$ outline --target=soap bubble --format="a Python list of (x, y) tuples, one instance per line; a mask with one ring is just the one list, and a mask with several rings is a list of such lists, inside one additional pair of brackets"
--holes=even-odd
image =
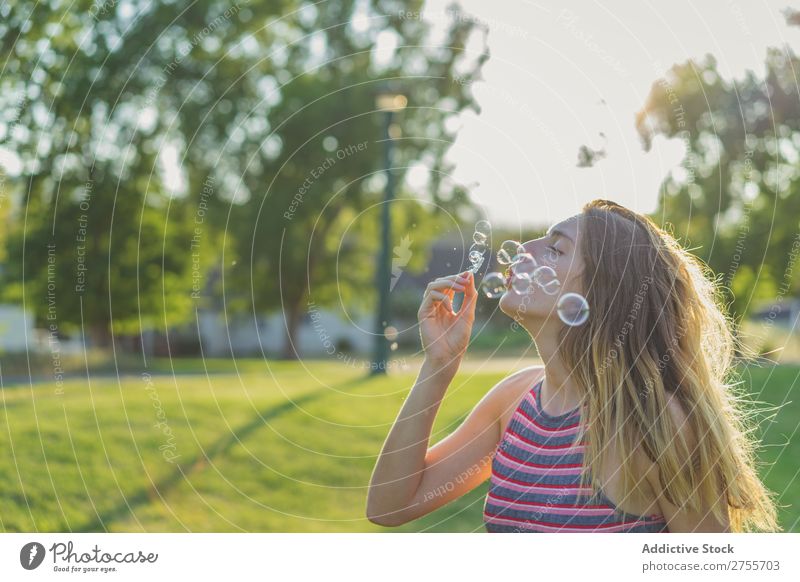
[(569, 292), (561, 296), (557, 304), (557, 312), (560, 318), (565, 324), (573, 327), (582, 325), (588, 320), (589, 314), (589, 306), (587, 301), (581, 294)]
[(491, 299), (499, 297), (505, 293), (506, 291), (505, 279), (501, 273), (497, 272), (490, 272), (484, 277), (480, 285), (480, 290), (486, 297)]
[(491, 231), (491, 226), (489, 222), (485, 220), (481, 220), (476, 223), (473, 239), (474, 243), (470, 248), (468, 252), (468, 260), (472, 266), (468, 270), (474, 273), (478, 271), (483, 264), (486, 247)]
[(551, 267), (545, 265), (535, 269), (533, 272), (533, 280), (543, 291), (549, 295), (555, 295), (558, 291), (560, 287), (560, 282), (557, 278), (556, 273)]
[(533, 291), (533, 274), (537, 266), (536, 260), (528, 253), (522, 253), (515, 257), (516, 261), (510, 266), (511, 278), (511, 287), (516, 293), (521, 295), (529, 293)]
[(514, 274), (511, 279), (511, 286), (514, 292), (520, 295), (526, 294), (531, 292), (533, 288), (533, 282), (530, 275), (526, 273), (522, 273), (518, 274)]
[(486, 220), (479, 220), (476, 224), (474, 229), (476, 233), (480, 233), (484, 235), (488, 238), (488, 236), (491, 232), (491, 227), (490, 223)]
[(472, 267), (467, 270), (475, 274), (479, 270), (483, 263), (483, 257), (481, 256), (471, 260)]
[(479, 263), (483, 261), (483, 255), (484, 254), (479, 251), (475, 250), (472, 251), (471, 250), (468, 257), (471, 264)]
[(522, 253), (515, 256), (512, 264), (511, 269), (514, 274), (527, 274), (531, 279), (538, 265), (534, 257), (528, 253)]
[(553, 280), (557, 280), (557, 276), (554, 270), (550, 267), (545, 265), (537, 268), (534, 271), (534, 278), (538, 284), (545, 284)]
[(519, 242), (511, 240), (505, 240), (502, 244), (500, 249), (497, 254), (497, 262), (503, 265), (509, 265), (514, 263), (514, 259), (518, 258), (519, 255), (526, 254), (524, 247)]
[(397, 339), (399, 332), (397, 328), (393, 326), (389, 326), (384, 328), (384, 335), (387, 340), (392, 341)]
[(556, 279), (546, 284), (539, 284), (540, 288), (547, 294), (552, 296), (557, 294), (560, 288), (560, 281)]
[(485, 248), (483, 245), (473, 244), (470, 248), (468, 252), (468, 260), (472, 266), (469, 270), (475, 273), (479, 270), (482, 265), (484, 261)]
[[(484, 242), (478, 242), (476, 239), (475, 235), (473, 235), (473, 240), (475, 241), (471, 246), (470, 248), (484, 252), (486, 251), (486, 243)], [(479, 238), (481, 237), (476, 237)]]

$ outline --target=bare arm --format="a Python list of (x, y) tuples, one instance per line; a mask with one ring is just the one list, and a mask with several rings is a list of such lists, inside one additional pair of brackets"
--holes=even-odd
[[(476, 294), (471, 275), (464, 280), (456, 276), (440, 278), (429, 285), (419, 312), (420, 328), (426, 359), (411, 391), (388, 435), (375, 467), (368, 492), (366, 514), (373, 523), (388, 526), (400, 525), (432, 511), (456, 496), (464, 493), (486, 478), (488, 465), (480, 467), (479, 458), (490, 455), (498, 440), (498, 414), (493, 398), (487, 394), (455, 432), (444, 439), (429, 451), (428, 446), (433, 424), (441, 402), (456, 372), (468, 343), (474, 316)], [(464, 289), (465, 301), (459, 312), (453, 312), (451, 302), (454, 292)], [(469, 470), (478, 462), (479, 469)], [(442, 491), (448, 495), (436, 495)]]
[[(730, 532), (729, 522), (726, 518), (723, 522), (717, 521), (712, 512), (712, 504), (697, 511), (690, 511), (681, 506), (674, 505), (665, 500), (662, 495), (659, 499), (659, 507), (667, 522), (668, 531), (675, 533), (681, 532), (688, 533), (704, 532), (709, 533), (726, 533)], [(726, 500), (721, 496), (716, 503), (723, 504)]]
[[(381, 455), (383, 462), (379, 461), (374, 472), (368, 498), (367, 514), (371, 522), (386, 526), (398, 526), (428, 514), (469, 492), (490, 477), (492, 459), (500, 439), (502, 412), (518, 397), (521, 386), (529, 386), (534, 378), (541, 373), (541, 366), (534, 366), (515, 373), (496, 384), (476, 405), (457, 429), (428, 449), (427, 445), (434, 414), (424, 423), (424, 445), (412, 444), (413, 455), (387, 454), (394, 439), (390, 433)], [(390, 468), (390, 457), (405, 460)], [(402, 482), (402, 486), (392, 486), (393, 476), (395, 484)]]
[[(425, 392), (428, 388), (444, 391), (435, 379), (430, 385), (418, 383), (411, 391), (421, 390), (418, 397), (409, 396), (387, 440), (373, 475), (368, 496), (367, 516), (374, 523), (386, 526), (398, 526), (428, 514), (467, 493), (488, 479), (491, 474), (491, 461), (500, 439), (501, 413), (518, 395), (521, 383), (529, 386), (532, 376), (540, 372), (539, 367), (532, 367), (520, 371), (502, 380), (483, 396), (457, 429), (431, 447), (427, 448), (435, 413), (417, 416), (422, 419), (418, 425), (401, 420), (406, 416), (406, 409), (414, 410), (428, 401)], [(415, 437), (410, 433), (417, 429), (423, 437)], [(430, 410), (438, 410), (440, 397)], [(442, 381), (449, 377), (443, 374)], [(408, 435), (402, 432), (411, 429)]]
[(405, 510), (418, 488), (424, 474), (429, 440), (435, 418), (443, 397), (456, 371), (453, 366), (438, 367), (426, 360), (409, 395), (400, 411), (384, 444), (372, 476), (367, 501), (367, 515), (371, 521), (383, 525), (399, 525), (409, 520)]

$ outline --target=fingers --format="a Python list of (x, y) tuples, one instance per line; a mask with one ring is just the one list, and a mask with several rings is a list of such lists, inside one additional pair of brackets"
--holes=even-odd
[(447, 309), (449, 313), (454, 314), (453, 307), (453, 298), (456, 293), (466, 292), (469, 281), (468, 272), (438, 278), (430, 282), (426, 288), (419, 311), (420, 314), (428, 312), (433, 303), (442, 302)]
[[(446, 276), (438, 278), (428, 284), (424, 294), (420, 312), (426, 311), (431, 304), (435, 302), (442, 302), (452, 315), (455, 313), (452, 306), (452, 300), (456, 292), (464, 292), (465, 296), (469, 292), (469, 288), (472, 284), (470, 280), (472, 276), (472, 272), (466, 271), (462, 273)], [(464, 311), (462, 307), (459, 311)]]
[(469, 273), (465, 291), (464, 300), (459, 310), (459, 315), (466, 314), (474, 314), (478, 295), (474, 282), (474, 273)]
[(439, 291), (432, 290), (427, 292), (418, 312), (418, 317), (423, 318), (435, 318), (437, 313), (437, 303), (445, 306), (450, 314), (453, 314), (452, 303), (449, 295)]
[(447, 282), (437, 283), (438, 289), (433, 288), (433, 283), (429, 284), (423, 296), (423, 300), (418, 313), (428, 313), (432, 315), (434, 313), (429, 311), (434, 305), (434, 303), (443, 302), (452, 312), (452, 306), (451, 297), (454, 292), (452, 289), (448, 288)]
[(438, 279), (428, 284), (427, 291), (436, 291), (445, 292), (445, 291), (454, 293), (457, 292), (463, 292), (467, 289), (465, 283), (454, 281)]
[(469, 270), (452, 275), (444, 276), (439, 279), (449, 279), (453, 280), (458, 279), (464, 279), (472, 272)]
[(470, 271), (464, 271), (464, 272), (452, 275), (443, 276), (438, 278), (431, 282), (432, 283), (438, 281), (456, 281), (465, 282), (467, 277), (470, 273)]
[(447, 276), (438, 278), (428, 284), (426, 290), (437, 290), (441, 291), (447, 289), (456, 292), (464, 292), (466, 289), (472, 273), (466, 272), (465, 273)]
[(465, 293), (465, 297), (468, 297), (472, 295), (476, 295), (474, 276), (475, 273), (469, 272), (466, 277), (465, 286), (466, 288)]
[(451, 297), (441, 292), (435, 290), (431, 290), (430, 293), (431, 297), (435, 300), (441, 301), (450, 312), (453, 312), (452, 306)]

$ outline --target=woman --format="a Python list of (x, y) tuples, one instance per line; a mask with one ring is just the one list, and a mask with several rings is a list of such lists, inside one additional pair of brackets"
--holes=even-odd
[[(528, 296), (506, 291), (499, 307), (529, 332), (545, 365), (531, 366), (508, 377), (489, 390), (457, 429), (428, 450), (428, 443), (436, 412), (466, 350), (473, 322), (477, 295), (471, 273), (439, 278), (428, 285), (418, 314), (425, 358), (420, 374), (386, 440), (372, 477), (367, 502), (367, 517), (376, 524), (395, 527), (431, 512), (491, 479), (483, 513), (487, 531), (720, 532), (754, 530), (778, 530), (774, 502), (756, 474), (753, 442), (744, 422), (739, 400), (728, 382), (733, 360), (734, 340), (701, 263), (649, 219), (607, 200), (594, 200), (578, 214), (552, 227), (544, 237), (523, 244), (528, 254), (553, 268), (562, 286), (554, 297), (537, 290)], [(568, 291), (585, 295), (590, 308), (588, 322), (575, 328), (564, 325), (556, 313), (557, 298)], [(453, 294), (464, 291), (463, 307), (456, 313), (451, 309)]]

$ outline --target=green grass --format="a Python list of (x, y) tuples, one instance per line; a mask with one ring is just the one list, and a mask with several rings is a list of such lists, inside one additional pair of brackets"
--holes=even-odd
[(759, 402), (758, 407), (765, 408), (771, 406), (779, 408), (771, 413), (774, 418), (767, 418), (768, 414), (761, 414), (756, 417), (760, 420), (758, 433), (761, 445), (758, 462), (762, 478), (768, 488), (776, 494), (779, 506), (779, 521), (785, 531), (800, 531), (800, 397), (800, 366), (790, 365), (751, 367), (745, 369), (743, 375), (746, 391), (752, 399)]
[[(199, 361), (183, 360), (175, 363), (176, 375), (153, 375), (152, 380), (178, 457), (170, 464), (158, 448), (168, 443), (168, 435), (155, 426), (158, 411), (140, 375), (66, 382), (60, 395), (53, 384), (7, 386), (0, 394), (0, 528), (4, 531), (261, 531), (265, 532), (482, 531), (481, 512), (488, 483), (428, 516), (391, 531), (373, 525), (364, 518), (366, 488), (378, 451), (414, 379), (413, 373), (366, 379), (360, 370), (330, 362), (316, 362), (210, 361), (207, 377)], [(785, 405), (764, 429), (763, 473), (768, 486), (782, 496), (781, 522), (786, 529), (798, 530), (800, 436), (795, 433), (800, 410), (796, 400)], [(458, 376), (439, 412), (431, 442), (436, 442), (457, 427), (477, 400), (504, 374), (464, 374)], [(777, 405), (794, 398), (800, 368), (786, 367), (748, 369), (749, 389), (758, 400)], [(156, 362), (152, 369), (171, 373), (170, 362)]]

